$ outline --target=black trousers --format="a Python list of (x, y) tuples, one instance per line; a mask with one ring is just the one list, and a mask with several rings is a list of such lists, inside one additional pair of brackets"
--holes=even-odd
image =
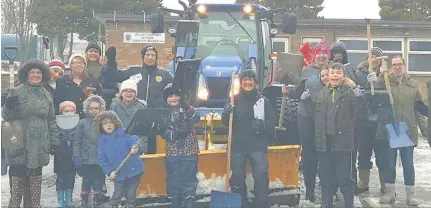
[(353, 208), (354, 198), (354, 187), (353, 180), (351, 176), (352, 172), (352, 152), (330, 151), (325, 152), (319, 152), (319, 177), (321, 181), (322, 193), (322, 208), (333, 208), (333, 199), (334, 191), (338, 185), (343, 195), (345, 203), (344, 208)]
[(311, 118), (298, 115), (298, 126), (302, 147), (301, 158), (302, 156), (302, 167), (304, 179), (305, 186), (307, 191), (314, 191), (315, 187), (318, 167), (318, 154), (316, 150), (315, 144), (314, 127), (314, 122)]
[(231, 156), (231, 165), (232, 175), (230, 179), (230, 184), (232, 192), (236, 193), (241, 195), (243, 207), (246, 207), (248, 202), (247, 195), (247, 189), (245, 181), (246, 177), (246, 169), (245, 169), (247, 160), (249, 160), (251, 164), (252, 168), (252, 174), (254, 182), (255, 208), (269, 208), (268, 193), (269, 195), (269, 178), (268, 173), (269, 165), (266, 153), (256, 151), (252, 152), (248, 152), (232, 151)]

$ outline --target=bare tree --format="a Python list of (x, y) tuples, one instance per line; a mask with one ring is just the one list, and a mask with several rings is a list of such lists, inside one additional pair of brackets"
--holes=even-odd
[(29, 13), (33, 12), (32, 9), (33, 0), (2, 0), (1, 4), (2, 8), (2, 23), (3, 21), (2, 28), (6, 33), (17, 34), (19, 38), (19, 44), (20, 52), (19, 57), (21, 64), (27, 60), (27, 54), (29, 43), (31, 37), (34, 33), (35, 29), (34, 25), (29, 19)]

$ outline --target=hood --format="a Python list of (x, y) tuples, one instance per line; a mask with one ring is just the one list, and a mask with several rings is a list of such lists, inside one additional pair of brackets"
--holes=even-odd
[(83, 111), (87, 116), (89, 112), (89, 107), (90, 103), (94, 101), (99, 102), (101, 106), (101, 110), (100, 111), (102, 112), (106, 110), (106, 103), (103, 98), (97, 95), (90, 95), (83, 103)]
[(350, 62), (348, 60), (347, 49), (343, 42), (337, 42), (333, 44), (330, 50), (331, 56), (330, 61), (333, 61), (334, 57), (334, 55), (336, 52), (340, 52), (344, 55), (343, 56), (342, 64), (346, 64)]
[(50, 73), (48, 65), (43, 62), (36, 60), (30, 60), (22, 65), (19, 69), (18, 72), (18, 77), (20, 82), (23, 83), (27, 82), (28, 78), (28, 72), (32, 69), (36, 68), (42, 71), (42, 83), (40, 84), (47, 84), (50, 79)]
[(92, 125), (92, 130), (100, 135), (102, 131), (103, 132), (101, 125), (101, 121), (106, 118), (108, 118), (112, 120), (115, 125), (116, 129), (115, 133), (116, 132), (117, 134), (117, 131), (122, 129), (123, 127), (122, 123), (118, 116), (114, 111), (110, 110), (109, 111), (105, 111), (98, 114), (95, 118)]
[(239, 57), (235, 55), (210, 55), (203, 60), (200, 65), (200, 73), (205, 77), (231, 77), (233, 71), (236, 74), (238, 74), (242, 67), (242, 59)]

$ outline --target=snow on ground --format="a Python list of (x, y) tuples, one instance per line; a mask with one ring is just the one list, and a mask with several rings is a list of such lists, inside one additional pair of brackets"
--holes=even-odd
[[(431, 149), (428, 144), (424, 139), (421, 139), (418, 146), (415, 150), (415, 160), (416, 182), (417, 191), (416, 192), (417, 197), (422, 203), (421, 207), (431, 207)], [(51, 158), (51, 163), (43, 169), (43, 177), (41, 203), (43, 207), (54, 207), (57, 203), (55, 185), (56, 176), (53, 172), (53, 158)], [(224, 177), (217, 177), (213, 174), (209, 179), (205, 179), (202, 173), (198, 174), (199, 184), (197, 192), (200, 194), (210, 194), (211, 189), (222, 191), (224, 191), (225, 179)], [(356, 203), (360, 205), (359, 198), (362, 200), (371, 198), (378, 202), (380, 184), (379, 186), (378, 172), (376, 168), (373, 168), (370, 180), (370, 193), (355, 198)], [(397, 202), (395, 207), (406, 207), (405, 202), (405, 193), (403, 183), (403, 178), (402, 167), (397, 166)], [(1, 177), (1, 203), (2, 207), (7, 206), (10, 197), (9, 182), (9, 177), (7, 175)], [(301, 175), (301, 189), (300, 187), (301, 199), (298, 207), (320, 207), (321, 200), (319, 187), (316, 188), (317, 199), (315, 203), (312, 203), (304, 200), (305, 188), (303, 184), (303, 180)], [(81, 183), (82, 179), (77, 175), (76, 180), (74, 194), (74, 199), (75, 205), (79, 205), (80, 196), (79, 198)], [(253, 181), (251, 175), (248, 175), (246, 181), (250, 195), (250, 190), (253, 190)], [(278, 188), (282, 185), (281, 180), (276, 180), (269, 183), (271, 188)], [(113, 183), (107, 180), (108, 191), (108, 195), (112, 195), (113, 189)], [(340, 200), (336, 207), (342, 207), (342, 200)], [(290, 190), (292, 193), (299, 190)], [(287, 207), (285, 206), (273, 206), (276, 207)], [(317, 177), (317, 184), (319, 184)], [(339, 196), (342, 198), (340, 193)]]

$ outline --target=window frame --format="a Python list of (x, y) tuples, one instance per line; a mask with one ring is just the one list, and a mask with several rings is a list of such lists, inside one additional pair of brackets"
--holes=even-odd
[[(382, 49), (384, 54), (402, 54), (402, 55), (404, 59), (409, 59), (405, 57), (405, 44), (404, 38), (396, 37), (390, 38), (392, 37), (375, 37), (377, 38), (372, 38), (372, 44), (374, 48), (374, 41), (389, 41), (400, 42), (401, 40), (401, 51), (386, 51)], [(340, 42), (340, 40), (349, 40), (368, 41), (368, 38), (364, 37), (350, 37), (338, 36), (340, 37), (336, 37), (337, 42)], [(351, 50), (347, 49), (347, 52), (350, 53), (363, 54), (367, 54), (368, 52), (368, 50)], [(408, 70), (408, 64), (406, 60), (406, 64), (405, 66), (407, 71), (410, 73)], [(387, 60), (388, 62), (391, 60)]]
[(427, 38), (408, 38), (407, 41), (407, 50), (406, 54), (407, 56), (405, 59), (407, 70), (409, 74), (416, 75), (431, 75), (431, 71), (411, 71), (408, 69), (409, 63), (409, 57), (408, 57), (410, 54), (415, 55), (431, 55), (431, 51), (410, 51), (410, 43), (411, 41), (424, 42), (431, 42), (431, 39)]
[(290, 51), (290, 37), (275, 37), (271, 39), (272, 49), (273, 51), (274, 47), (274, 42), (284, 42), (285, 44), (285, 53), (289, 53)]
[[(325, 37), (323, 36), (301, 36), (301, 44), (306, 42), (304, 42), (304, 39), (315, 39), (318, 41), (316, 41), (317, 43), (322, 40), (325, 40)], [(309, 42), (315, 42), (313, 41), (306, 41)], [(313, 45), (314, 47), (317, 45)], [(317, 40), (318, 39), (320, 40)]]

